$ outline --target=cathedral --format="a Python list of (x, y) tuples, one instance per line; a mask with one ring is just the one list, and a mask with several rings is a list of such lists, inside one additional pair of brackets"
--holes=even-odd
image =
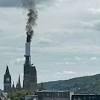
[(7, 65), (6, 71), (4, 75), (4, 91), (7, 92), (11, 90), (11, 77), (8, 66)]
[(7, 65), (6, 71), (4, 75), (4, 90), (5, 92), (9, 92), (17, 90), (21, 90), (22, 89), (20, 79), (20, 75), (18, 81), (15, 88), (14, 81), (12, 85), (12, 81), (11, 83), (12, 80), (11, 77), (8, 66)]
[(7, 65), (6, 71), (4, 75), (4, 91), (7, 92), (19, 90), (23, 90), (36, 91), (37, 89), (37, 74), (36, 67), (31, 64), (31, 58), (30, 51), (31, 39), (30, 34), (27, 33), (27, 36), (25, 46), (25, 57), (24, 70), (23, 81), (23, 85), (21, 88), (21, 84), (20, 77), (19, 75), (18, 83), (17, 83), (15, 88), (14, 83), (14, 81), (12, 85), (12, 80), (8, 66)]

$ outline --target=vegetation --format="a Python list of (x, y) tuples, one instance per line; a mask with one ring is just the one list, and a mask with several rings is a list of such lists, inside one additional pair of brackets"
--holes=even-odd
[(68, 90), (73, 91), (76, 93), (83, 93), (96, 94), (100, 94), (100, 74), (96, 74), (98, 75), (91, 76), (87, 76), (83, 77), (75, 78), (68, 80), (64, 80), (56, 81), (43, 83), (45, 84), (43, 85), (45, 89), (52, 90), (66, 90), (64, 91)]
[(20, 90), (22, 91), (18, 91), (10, 93), (9, 92), (8, 98), (10, 98), (12, 100), (23, 100), (24, 96), (27, 95), (31, 95), (32, 93), (28, 91)]
[[(61, 90), (65, 91), (67, 90), (74, 91), (76, 93), (83, 93), (87, 94), (85, 93), (92, 94), (100, 94), (100, 74), (92, 76), (87, 76), (83, 77), (75, 78), (68, 80), (62, 80), (58, 81), (48, 82), (42, 84), (42, 88), (49, 90)], [(31, 92), (22, 90), (23, 91), (18, 91), (10, 93), (8, 97), (12, 100), (24, 100), (22, 99), (25, 95), (29, 95), (33, 94)], [(41, 85), (40, 83), (39, 85)]]

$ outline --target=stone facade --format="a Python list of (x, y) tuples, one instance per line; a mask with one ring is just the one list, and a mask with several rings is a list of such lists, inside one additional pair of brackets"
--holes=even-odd
[(31, 65), (32, 66), (28, 66), (24, 65), (24, 75), (23, 86), (21, 86), (20, 75), (18, 81), (15, 87), (14, 83), (14, 81), (12, 85), (12, 82), (11, 77), (8, 66), (7, 65), (6, 71), (4, 75), (4, 91), (7, 92), (13, 92), (19, 90), (23, 90), (36, 91), (37, 89), (37, 72), (35, 66)]
[(12, 82), (11, 77), (8, 66), (7, 65), (6, 71), (4, 75), (4, 92), (9, 92), (7, 93), (12, 92), (17, 90), (21, 90), (22, 89), (20, 79), (20, 75), (18, 81), (15, 88), (14, 83), (14, 81), (12, 85), (12, 83), (11, 80)]
[(27, 90), (36, 91), (37, 87), (37, 72), (35, 66), (25, 64), (24, 67), (24, 76), (23, 85), (23, 89)]
[(11, 77), (8, 66), (7, 65), (6, 71), (4, 75), (4, 91), (7, 92), (11, 91)]
[(31, 40), (30, 33), (27, 33), (26, 41), (25, 46), (25, 58), (24, 71), (23, 84), (23, 89), (31, 91), (36, 91), (37, 89), (37, 74), (36, 67), (31, 64), (31, 50), (30, 52), (31, 48)]

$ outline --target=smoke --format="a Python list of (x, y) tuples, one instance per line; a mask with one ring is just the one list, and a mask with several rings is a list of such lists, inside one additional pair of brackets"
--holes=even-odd
[(37, 17), (36, 3), (36, 1), (34, 0), (22, 0), (23, 7), (26, 9), (27, 9), (28, 13), (27, 15), (28, 19), (27, 17), (26, 30), (27, 38), (27, 42), (31, 42), (32, 37), (34, 33), (34, 31), (33, 27), (35, 26)]

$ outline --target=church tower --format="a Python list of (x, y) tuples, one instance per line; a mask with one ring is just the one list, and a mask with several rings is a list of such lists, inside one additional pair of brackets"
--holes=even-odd
[(8, 66), (7, 65), (6, 71), (4, 75), (4, 91), (6, 92), (10, 92), (11, 90), (11, 77)]
[(31, 40), (31, 36), (27, 31), (27, 37), (25, 45), (25, 57), (24, 70), (24, 76), (23, 80), (24, 78), (23, 83), (23, 88), (26, 90), (32, 91), (36, 91), (37, 87), (37, 74), (36, 67), (31, 64), (31, 59), (30, 50)]
[(12, 87), (12, 91), (15, 91), (15, 86), (13, 81)]
[(21, 85), (20, 76), (19, 74), (19, 78), (18, 81), (16, 85), (16, 89), (19, 90), (21, 90)]

